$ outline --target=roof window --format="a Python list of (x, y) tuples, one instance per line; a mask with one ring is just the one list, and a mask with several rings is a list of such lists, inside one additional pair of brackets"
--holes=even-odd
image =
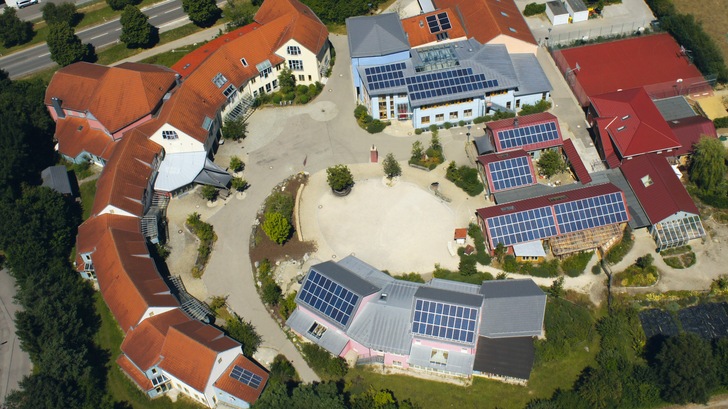
[(624, 125), (619, 127), (618, 126), (617, 131), (622, 131), (627, 128), (626, 127), (626, 126), (625, 127)]
[(630, 115), (624, 115), (626, 116), (622, 116), (621, 118), (623, 121), (629, 119), (630, 117)]
[(248, 64), (245, 58), (241, 58), (240, 60), (242, 65), (247, 68)]
[(518, 31), (512, 27), (509, 27), (509, 30), (512, 32), (516, 33)]
[(641, 178), (641, 181), (644, 187), (648, 187), (652, 185), (653, 184), (653, 180), (651, 179), (650, 175), (646, 175)]
[(206, 116), (203, 122), (202, 127), (208, 131), (210, 131), (211, 127), (212, 127), (213, 121), (212, 119)]
[(212, 80), (212, 81), (215, 85), (217, 88), (221, 88), (224, 84), (228, 82), (227, 78), (221, 73), (218, 73)]
[(502, 15), (506, 17), (510, 17), (509, 16), (506, 12), (502, 11), (500, 12), (501, 14)]

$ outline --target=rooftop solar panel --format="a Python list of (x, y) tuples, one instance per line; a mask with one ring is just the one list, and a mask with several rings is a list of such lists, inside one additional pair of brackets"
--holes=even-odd
[(511, 158), (495, 162), (488, 163), (489, 172), (495, 192), (533, 184), (535, 183), (529, 162), (528, 157), (522, 155), (521, 157)]
[(555, 121), (546, 123), (525, 126), (499, 131), (497, 132), (500, 149), (503, 150), (516, 148), (531, 144), (556, 140), (559, 136)]
[(551, 206), (546, 206), (540, 208), (513, 213), (490, 218), (486, 222), (490, 237), (494, 246), (501, 242), (506, 247), (519, 243), (537, 240), (555, 236), (557, 232), (553, 212)]
[(447, 12), (443, 12), (436, 15), (431, 15), (426, 17), (427, 23), (431, 34), (433, 34), (450, 29), (451, 29), (451, 24)]
[(311, 270), (299, 293), (299, 299), (311, 307), (345, 327), (348, 323), (359, 299), (359, 296), (340, 285), (332, 281), (313, 270)]
[(621, 192), (616, 192), (594, 197), (553, 205), (560, 231), (563, 234), (611, 224), (626, 222), (629, 220)]
[(395, 63), (382, 66), (364, 68), (367, 82), (371, 90), (379, 90), (396, 87), (401, 87), (405, 85), (404, 75), (403, 71), (406, 67), (405, 63)]
[(408, 87), (409, 96), (410, 100), (415, 100), (440, 96), (444, 96), (459, 93), (486, 89), (498, 85), (498, 80), (486, 80), (485, 74), (474, 74), (471, 68), (466, 68), (422, 74), (406, 78), (405, 81)]
[(458, 342), (469, 343), (474, 343), (478, 317), (478, 309), (446, 303), (420, 299), (416, 299), (414, 316), (412, 326), (412, 333)]
[(230, 374), (230, 377), (242, 383), (250, 386), (255, 389), (259, 388), (262, 382), (262, 377), (251, 372), (239, 366), (235, 365)]

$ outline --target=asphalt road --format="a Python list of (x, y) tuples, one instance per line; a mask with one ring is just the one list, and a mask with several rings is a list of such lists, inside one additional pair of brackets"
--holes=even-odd
[(19, 307), (13, 301), (16, 291), (13, 278), (8, 274), (7, 270), (3, 269), (0, 272), (0, 407), (5, 400), (6, 395), (12, 390), (18, 388), (18, 383), (22, 377), (31, 373), (32, 365), (28, 354), (20, 349), (19, 341), (15, 334), (14, 317)]
[[(0, 68), (8, 72), (11, 78), (17, 78), (56, 65), (50, 58), (50, 53), (46, 44), (42, 44), (32, 48), (28, 49), (0, 58)], [(185, 24), (190, 21), (182, 9), (181, 0), (170, 0), (142, 10), (149, 18), (149, 23), (160, 29), (160, 33), (171, 29), (179, 25)], [(120, 35), (121, 26), (118, 18), (106, 23), (86, 29), (76, 33), (83, 43), (92, 43), (97, 49), (117, 42)]]
[[(93, 0), (78, 0), (74, 1), (70, 0), (40, 0), (38, 4), (31, 5), (17, 10), (17, 14), (20, 19), (27, 21), (32, 21), (41, 19), (42, 15), (41, 11), (41, 7), (46, 3), (54, 3), (58, 5), (62, 3), (71, 2), (75, 3), (79, 9), (83, 4), (88, 3)], [(0, 3), (0, 12), (2, 12), (3, 8), (7, 6), (3, 3)]]

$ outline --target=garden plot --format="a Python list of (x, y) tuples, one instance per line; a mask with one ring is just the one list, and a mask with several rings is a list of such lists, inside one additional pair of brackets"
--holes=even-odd
[(677, 324), (673, 316), (669, 313), (663, 310), (657, 309), (648, 309), (640, 312), (639, 315), (643, 330), (647, 339), (649, 339), (657, 335), (662, 335), (667, 337), (677, 335), (679, 331)]
[(708, 303), (680, 310), (678, 313), (678, 317), (685, 331), (694, 333), (705, 339), (711, 339), (728, 336), (728, 303)]

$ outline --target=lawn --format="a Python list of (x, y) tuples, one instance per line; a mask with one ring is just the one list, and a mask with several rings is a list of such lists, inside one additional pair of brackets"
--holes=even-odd
[(141, 63), (162, 65), (168, 67), (172, 67), (176, 63), (183, 57), (188, 53), (199, 47), (199, 43), (198, 46), (188, 45), (190, 46), (183, 47), (154, 55), (140, 61)]
[[(116, 62), (140, 53), (146, 50), (142, 49), (128, 49), (125, 44), (120, 43), (97, 50), (98, 59), (96, 63), (104, 65), (109, 65)], [(190, 23), (185, 25), (160, 34), (160, 42), (156, 45), (161, 45), (185, 37), (204, 29)], [(185, 53), (180, 53), (180, 59)]]
[(716, 43), (721, 51), (724, 60), (728, 61), (728, 1), (722, 0), (704, 0), (700, 1), (690, 0), (673, 0), (678, 12), (684, 14), (693, 14), (697, 20), (701, 22), (704, 30)]
[(82, 211), (82, 219), (85, 220), (90, 217), (96, 191), (96, 180), (92, 180), (81, 184), (79, 187), (80, 191)]
[[(167, 408), (180, 409), (198, 409), (202, 407), (189, 400), (181, 398), (175, 404), (165, 397), (152, 400), (146, 397), (119, 368), (115, 361), (120, 353), (120, 346), (123, 339), (123, 335), (101, 295), (96, 293), (96, 309), (101, 319), (101, 326), (95, 338), (97, 345), (110, 353), (109, 371), (107, 373), (107, 383), (106, 388), (107, 392), (116, 404), (115, 407), (130, 407), (136, 409), (163, 409)], [(129, 405), (117, 404), (121, 401)]]

